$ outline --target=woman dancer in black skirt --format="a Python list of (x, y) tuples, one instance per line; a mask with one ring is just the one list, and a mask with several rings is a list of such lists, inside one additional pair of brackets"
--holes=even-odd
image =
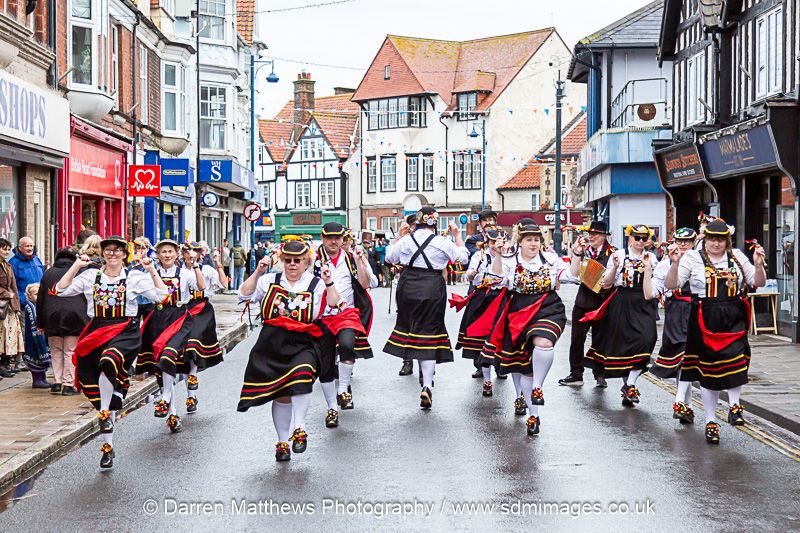
[[(455, 294), (449, 302), (458, 310), (465, 308), (460, 326), (456, 349), (462, 349), (462, 357), (472, 360), (477, 363), (487, 336), (491, 331), (493, 323), (488, 321), (478, 323), (477, 319), (486, 313), (495, 316), (502, 299), (507, 294), (501, 278), (491, 271), (492, 265), (500, 258), (494, 246), (499, 237), (505, 238), (505, 232), (497, 227), (491, 226), (484, 229), (482, 240), (475, 242), (477, 250), (472, 256), (467, 272), (467, 277), (475, 289), (465, 298)], [(493, 393), (493, 384), (491, 380), (491, 367), (488, 362), (480, 367), (484, 379), (482, 393), (484, 397), (491, 397)]]
[(543, 233), (537, 225), (530, 224), (517, 227), (516, 253), (510, 257), (502, 256), (505, 245), (504, 238), (498, 238), (493, 247), (500, 258), (492, 264), (492, 272), (496, 275), (502, 275), (511, 295), (493, 320), (487, 313), (479, 319), (479, 323), (489, 320), (493, 322), (493, 329), (486, 342), (481, 357), (481, 364), (492, 363), (500, 375), (511, 374), (515, 382), (519, 381), (521, 390), (530, 415), (526, 422), (528, 435), (537, 435), (540, 430), (539, 406), (544, 405), (543, 385), (554, 359), (554, 347), (561, 335), (566, 324), (565, 308), (556, 290), (561, 279), (573, 281), (567, 271), (567, 265), (557, 254), (543, 250)]
[[(668, 253), (657, 265), (653, 273), (654, 288), (664, 300), (665, 314), (661, 347), (657, 358), (650, 368), (650, 372), (663, 379), (675, 377), (677, 384), (677, 391), (673, 407), (673, 418), (677, 419), (683, 424), (691, 424), (694, 420), (694, 412), (691, 406), (691, 382), (683, 381), (679, 379), (681, 361), (685, 352), (686, 338), (691, 307), (691, 288), (688, 281), (678, 290), (668, 290), (665, 286), (665, 279), (672, 261)], [(694, 247), (697, 232), (690, 228), (680, 228), (673, 235), (674, 243), (669, 246), (668, 251), (678, 250), (678, 259)]]
[(112, 439), (116, 411), (120, 409), (129, 387), (128, 373), (140, 349), (141, 337), (137, 315), (137, 298), (141, 296), (153, 302), (161, 300), (167, 293), (166, 287), (158, 275), (152, 260), (146, 257), (141, 260), (141, 265), (147, 272), (135, 270), (125, 273), (124, 260), (128, 253), (127, 242), (121, 237), (110, 237), (101, 241), (104, 266), (100, 269), (88, 269), (78, 275), (78, 271), (90, 264), (89, 256), (80, 256), (51, 291), (59, 296), (67, 297), (84, 294), (88, 303), (87, 311), (91, 321), (79, 337), (74, 354), (77, 372), (76, 383), (98, 412), (101, 433), (104, 439), (100, 468), (109, 468), (113, 466), (114, 453)]
[(614, 291), (598, 310), (587, 314), (583, 320), (602, 320), (596, 336), (592, 340), (592, 346), (586, 357), (586, 366), (596, 371), (603, 371), (606, 379), (622, 378), (624, 382), (621, 389), (623, 406), (631, 407), (640, 402), (640, 393), (635, 385), (638, 378), (647, 367), (657, 339), (656, 321), (657, 313), (656, 293), (652, 281), (652, 270), (657, 262), (655, 255), (644, 250), (654, 233), (647, 225), (627, 226), (628, 251), (618, 250), (614, 253), (602, 281), (603, 288), (615, 287)]
[(420, 406), (424, 409), (431, 409), (433, 379), (436, 363), (453, 362), (451, 346), (444, 322), (447, 300), (447, 294), (443, 272), (449, 261), (467, 263), (468, 254), (458, 228), (452, 220), (449, 225), (449, 231), (455, 242), (437, 233), (438, 213), (431, 207), (423, 207), (417, 214), (417, 223), (412, 234), (406, 224), (401, 227), (399, 237), (386, 249), (386, 263), (405, 265), (397, 287), (397, 303), (398, 315), (395, 327), (384, 348), (384, 352), (405, 359), (417, 359), (422, 372), (422, 389), (420, 393)]
[[(321, 363), (325, 364), (320, 349), (320, 339), (323, 333), (318, 321), (326, 307), (339, 305), (340, 297), (327, 264), (321, 266), (319, 278), (308, 270), (312, 255), (309, 245), (302, 240), (290, 240), (282, 244), (277, 256), (283, 263), (283, 272), (266, 273), (270, 266), (271, 257), (262, 258), (255, 271), (241, 286), (239, 292), (240, 299), (259, 304), (263, 323), (259, 337), (250, 353), (237, 411), (245, 412), (250, 408), (272, 401), (272, 417), (278, 437), (275, 455), (277, 461), (289, 461), (291, 456), (288, 441), (292, 441), (292, 452), (303, 453), (307, 447), (307, 434), (305, 430), (305, 419), (310, 403), (313, 384), (319, 375)], [(293, 416), (295, 429), (290, 437)]]
[(169, 291), (167, 297), (157, 303), (154, 310), (144, 318), (142, 329), (142, 348), (137, 361), (136, 374), (147, 372), (157, 375), (162, 384), (160, 400), (156, 402), (154, 409), (154, 417), (167, 419), (167, 426), (171, 432), (176, 433), (183, 428), (173, 400), (175, 381), (184, 364), (184, 351), (192, 326), (193, 318), (188, 312), (187, 305), (191, 297), (192, 291), (203, 291), (205, 287), (205, 280), (198, 264), (196, 252), (192, 251), (183, 269), (177, 262), (180, 248), (176, 241), (165, 239), (156, 244), (159, 263), (158, 273)]
[(743, 408), (740, 403), (741, 387), (748, 382), (748, 371), (751, 352), (748, 340), (750, 309), (746, 297), (747, 287), (756, 288), (766, 285), (766, 275), (764, 263), (765, 251), (757, 244), (754, 251), (755, 267), (740, 250), (732, 248), (733, 229), (721, 219), (716, 219), (703, 228), (703, 238), (701, 249), (688, 251), (681, 258), (678, 250), (671, 250), (672, 262), (665, 281), (667, 289), (681, 287), (688, 281), (694, 299), (689, 322), (685, 353), (681, 366), (680, 381), (699, 381), (706, 422), (705, 435), (709, 443), (718, 444), (720, 439), (719, 425), (716, 420), (716, 407), (720, 391), (728, 390), (729, 400), (728, 422), (733, 425), (744, 425)]

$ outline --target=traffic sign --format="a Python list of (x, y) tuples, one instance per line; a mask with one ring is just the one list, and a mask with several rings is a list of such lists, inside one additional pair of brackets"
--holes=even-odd
[(250, 222), (254, 222), (259, 219), (262, 215), (262, 210), (261, 206), (256, 203), (248, 203), (244, 209), (244, 215), (246, 220)]
[(128, 192), (130, 196), (143, 197), (159, 197), (161, 192), (161, 167), (158, 165), (128, 165)]
[(219, 199), (216, 193), (209, 191), (203, 194), (201, 198), (201, 202), (203, 206), (211, 208), (215, 207), (219, 203)]
[(463, 213), (459, 216), (459, 223), (462, 225), (466, 225), (469, 221), (469, 217), (467, 214)]
[(470, 216), (470, 217), (473, 222), (479, 220), (479, 214), (477, 213), (472, 213)]

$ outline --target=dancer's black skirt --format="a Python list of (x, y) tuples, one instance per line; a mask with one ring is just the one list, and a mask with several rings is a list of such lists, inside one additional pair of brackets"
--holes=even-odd
[[(158, 307), (146, 318), (142, 332), (142, 348), (137, 360), (136, 369), (136, 374), (141, 374), (147, 372), (157, 375), (164, 373), (174, 376), (183, 372), (184, 352), (193, 323), (193, 317), (189, 315), (187, 306), (164, 306), (160, 309)], [(156, 343), (163, 344), (163, 348), (160, 354), (156, 355), (153, 348)]]
[[(218, 339), (215, 311), (207, 297), (189, 302), (189, 311), (194, 316), (184, 351), (184, 358), (183, 373), (189, 373), (189, 361), (193, 361), (197, 365), (198, 371), (215, 366), (223, 361), (223, 355)], [(202, 309), (198, 312), (194, 311), (198, 308)]]
[[(462, 317), (456, 349), (462, 349), (462, 357), (467, 359), (478, 360), (487, 337), (491, 331), (491, 326), (483, 327), (484, 320), (481, 320), (486, 313), (490, 313), (498, 304), (497, 300), (505, 295), (505, 291), (486, 287), (474, 289)], [(492, 315), (490, 324), (492, 324), (495, 317)]]
[(666, 299), (665, 308), (665, 316), (663, 328), (661, 345), (658, 356), (650, 368), (650, 372), (661, 378), (671, 378), (677, 376), (685, 350), (689, 318), (692, 306), (690, 297), (683, 296), (682, 299), (674, 297)]
[(398, 313), (396, 325), (384, 348), (384, 352), (405, 359), (433, 360), (439, 363), (454, 361), (450, 342), (444, 321), (447, 302), (446, 284), (440, 271), (429, 270), (411, 267), (404, 269), (397, 287), (397, 301)]
[[(681, 366), (680, 381), (698, 381), (703, 388), (720, 391), (740, 386), (748, 383), (748, 373), (751, 351), (747, 335), (749, 327), (749, 310), (746, 302), (741, 298), (697, 299), (693, 302), (688, 329), (685, 354)], [(721, 339), (716, 339), (714, 333), (721, 333), (723, 338), (735, 339), (726, 345), (713, 347)], [(700, 319), (701, 309), (706, 332), (701, 329)]]
[(625, 378), (633, 370), (646, 370), (657, 339), (656, 321), (657, 313), (657, 300), (645, 300), (641, 287), (635, 288), (620, 287), (609, 304), (592, 339), (592, 346), (585, 358), (585, 365), (597, 371), (603, 371), (606, 378)]
[(507, 304), (501, 308), (494, 325), (494, 329), (487, 339), (479, 361), (481, 366), (494, 365), (499, 376), (514, 373), (530, 374), (532, 370), (532, 351), (534, 347), (533, 340), (537, 337), (546, 338), (555, 344), (562, 334), (567, 320), (563, 303), (555, 290), (541, 294), (524, 294), (512, 292)]
[[(141, 343), (141, 337), (138, 319), (133, 318), (125, 328), (116, 333), (101, 346), (86, 355), (76, 357), (76, 381), (78, 386), (95, 409), (100, 410), (99, 378), (102, 372), (114, 386), (114, 394), (110, 406), (110, 410), (118, 410), (122, 408), (122, 400), (126, 397), (129, 387), (129, 373), (140, 349)], [(86, 335), (105, 327), (120, 325), (130, 318), (124, 317), (119, 318), (93, 318), (84, 333)]]
[(312, 393), (313, 384), (317, 377), (320, 357), (319, 337), (315, 337), (306, 332), (292, 331), (264, 323), (256, 343), (250, 353), (237, 410), (243, 412), (252, 407), (262, 405), (276, 398)]

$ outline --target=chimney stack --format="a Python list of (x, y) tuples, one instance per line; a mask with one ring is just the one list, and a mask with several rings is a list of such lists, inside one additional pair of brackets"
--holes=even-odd
[(311, 78), (311, 74), (301, 71), (294, 82), (294, 138), (299, 139), (303, 132), (303, 126), (309, 123), (314, 108), (315, 100), (315, 95), (314, 88), (315, 82)]

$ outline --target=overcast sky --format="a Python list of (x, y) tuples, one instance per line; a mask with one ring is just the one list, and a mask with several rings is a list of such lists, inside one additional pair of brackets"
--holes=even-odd
[[(276, 84), (268, 84), (263, 80), (269, 73), (269, 66), (263, 67), (258, 74), (258, 109), (262, 118), (271, 118), (293, 94), (292, 81), (303, 68), (310, 73), (316, 82), (316, 94), (320, 96), (333, 94), (333, 86), (356, 88), (387, 34), (450, 40), (465, 40), (520, 32), (554, 26), (570, 48), (581, 39), (649, 3), (645, 0), (616, 0), (609, 2), (594, 0), (354, 0), (341, 4), (291, 11), (259, 14), (259, 38), (270, 48), (262, 55), (277, 58), (275, 70), (281, 81)], [(288, 8), (325, 2), (331, 0), (258, 0), (259, 10)], [(337, 68), (302, 64), (285, 60), (301, 61), (357, 69)]]

